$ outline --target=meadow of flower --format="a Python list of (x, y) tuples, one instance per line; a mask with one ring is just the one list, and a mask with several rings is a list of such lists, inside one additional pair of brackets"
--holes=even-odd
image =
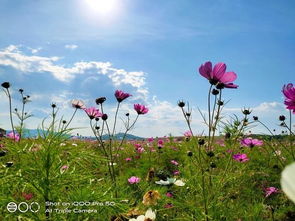
[[(29, 121), (31, 116), (27, 111), (27, 106), (31, 96), (25, 96), (23, 88), (18, 90), (22, 100), (22, 110), (13, 109), (11, 90), (15, 90), (8, 81), (1, 84), (9, 102), (11, 128), (9, 132), (0, 138), (0, 189), (0, 220), (52, 220), (147, 221), (161, 220), (170, 221), (210, 220), (225, 221), (267, 220), (290, 221), (295, 220), (295, 137), (292, 128), (292, 116), (295, 112), (295, 87), (290, 83), (282, 87), (286, 107), (290, 112), (289, 116), (277, 116), (278, 122), (286, 132), (280, 135), (275, 135), (258, 116), (251, 116), (251, 109), (242, 109), (243, 118), (234, 117), (229, 120), (222, 119), (222, 112), (225, 105), (222, 95), (228, 90), (238, 89), (238, 85), (233, 84), (237, 77), (235, 72), (226, 72), (226, 65), (220, 62), (213, 66), (210, 61), (200, 65), (199, 74), (208, 80), (208, 94), (204, 96), (208, 106), (207, 114), (200, 114), (208, 129), (203, 135), (196, 136), (191, 126), (192, 112), (187, 102), (182, 100), (178, 101), (179, 111), (187, 125), (183, 130), (183, 137), (167, 137), (147, 138), (143, 140), (127, 140), (126, 135), (134, 128), (139, 117), (148, 117), (149, 108), (142, 104), (133, 104), (134, 112), (125, 114), (123, 139), (116, 139), (116, 130), (121, 104), (132, 95), (120, 90), (115, 91), (114, 95), (117, 100), (116, 115), (110, 117), (104, 107), (106, 97), (98, 97), (94, 102), (95, 106), (87, 107), (82, 100), (72, 100), (73, 113), (71, 118), (67, 120), (60, 116), (56, 103), (51, 104), (52, 113), (38, 125), (39, 136), (32, 138), (26, 137), (25, 121)], [(82, 139), (71, 135), (74, 129), (70, 126), (75, 119), (76, 111), (83, 111), (88, 119), (93, 139)], [(268, 136), (248, 133), (250, 126), (257, 124), (264, 126), (269, 132)], [(217, 134), (217, 128), (222, 128), (222, 132)], [(112, 126), (109, 121), (111, 117), (114, 119)], [(106, 133), (107, 139), (103, 138)]]

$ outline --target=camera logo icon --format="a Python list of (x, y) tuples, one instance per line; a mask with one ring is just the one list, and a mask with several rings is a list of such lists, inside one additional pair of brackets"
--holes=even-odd
[(9, 202), (6, 207), (8, 211), (8, 212), (13, 213), (17, 211), (22, 212), (20, 213), (25, 213), (29, 211), (35, 213), (39, 211), (40, 210), (40, 206), (39, 203), (35, 202), (33, 202), (29, 204), (25, 202), (21, 202), (18, 204), (17, 204), (14, 202)]

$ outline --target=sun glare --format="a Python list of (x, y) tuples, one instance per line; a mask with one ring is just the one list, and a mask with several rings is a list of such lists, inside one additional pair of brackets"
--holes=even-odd
[(99, 15), (105, 16), (109, 16), (109, 15), (114, 13), (116, 11), (118, 4), (117, 0), (85, 0), (87, 5), (88, 6), (90, 10)]

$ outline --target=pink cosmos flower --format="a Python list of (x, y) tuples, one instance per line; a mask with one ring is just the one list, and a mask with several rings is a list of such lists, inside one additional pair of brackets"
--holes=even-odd
[(116, 90), (115, 92), (115, 96), (117, 100), (119, 103), (126, 99), (127, 98), (133, 95), (130, 95), (132, 94), (126, 93), (120, 90)]
[(177, 171), (173, 171), (173, 175), (179, 175), (180, 173), (180, 171), (176, 170)]
[(216, 85), (221, 89), (225, 87), (226, 88), (236, 88), (239, 86), (232, 83), (235, 79), (236, 81), (237, 75), (233, 72), (226, 72), (226, 64), (221, 62), (216, 64), (212, 71), (212, 63), (209, 61), (204, 64), (202, 64), (199, 68), (199, 72), (201, 75), (209, 80), (210, 84), (215, 85)]
[(124, 161), (128, 162), (132, 161), (132, 158), (129, 157), (124, 159), (126, 160)]
[(148, 138), (148, 142), (150, 142), (150, 143), (154, 141), (154, 138), (152, 137), (150, 138)]
[(173, 197), (173, 193), (169, 192), (167, 192), (166, 195), (167, 197), (172, 198)]
[(244, 146), (251, 147), (251, 148), (255, 146), (261, 146), (263, 145), (263, 141), (261, 140), (249, 138), (245, 138), (241, 140), (240, 143), (240, 144)]
[(169, 161), (174, 165), (178, 166), (179, 164), (177, 161), (173, 160)]
[(137, 153), (141, 153), (140, 154), (144, 152), (146, 150), (142, 147), (140, 147), (136, 149)]
[(17, 142), (20, 140), (20, 137), (18, 133), (14, 133), (12, 130), (11, 132), (7, 134), (7, 136), (8, 138), (13, 139)]
[(85, 109), (86, 107), (83, 101), (81, 100), (73, 99), (75, 100), (72, 100), (71, 104), (72, 102), (72, 107), (79, 109)]
[(233, 155), (233, 159), (239, 162), (245, 162), (249, 160), (249, 159), (246, 154), (242, 154), (238, 153), (238, 154)]
[(293, 113), (294, 115), (295, 113), (295, 88), (292, 83), (290, 83), (288, 84), (283, 86), (283, 87), (282, 91), (285, 97), (285, 99), (284, 104), (285, 104), (287, 109), (291, 110)]
[(130, 184), (136, 184), (140, 182), (140, 178), (135, 176), (133, 176), (129, 178), (128, 181)]
[(184, 134), (185, 137), (191, 137), (192, 135), (193, 134), (189, 131), (186, 131)]
[(92, 119), (102, 117), (102, 113), (99, 112), (99, 109), (97, 109), (94, 107), (88, 107), (90, 108), (86, 108), (84, 109), (87, 114), (91, 120)]
[(161, 139), (159, 139), (158, 142), (158, 147), (163, 147), (164, 145), (164, 141)]
[(277, 188), (273, 187), (267, 187), (267, 189), (266, 187), (264, 191), (265, 193), (265, 197), (269, 197), (271, 194), (276, 193), (279, 191)]
[(144, 114), (148, 113), (149, 109), (143, 105), (138, 104), (134, 104), (134, 109), (140, 116), (140, 114)]

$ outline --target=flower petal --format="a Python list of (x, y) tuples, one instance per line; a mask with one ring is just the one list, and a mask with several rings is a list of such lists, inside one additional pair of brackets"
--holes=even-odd
[(146, 212), (145, 214), (145, 218), (148, 218), (152, 220), (155, 220), (156, 216), (155, 211), (154, 213), (150, 207)]
[(184, 186), (186, 184), (181, 180), (176, 180), (178, 181), (174, 182), (175, 185), (180, 186)]
[(295, 203), (295, 163), (291, 163), (293, 164), (287, 166), (283, 171), (281, 175), (281, 185), (282, 189), (284, 192), (288, 197), (291, 200)]
[(231, 82), (232, 82), (237, 79), (237, 77), (236, 73), (232, 72), (227, 72), (218, 80), (221, 82), (225, 84)]
[(221, 62), (219, 63), (217, 63), (214, 67), (212, 72), (211, 73), (211, 78), (217, 80), (218, 80), (225, 74), (226, 68), (226, 64)]
[(203, 65), (203, 63), (199, 68), (199, 73), (204, 77), (208, 79), (210, 79), (210, 75), (212, 71), (212, 63), (209, 61), (207, 62)]

